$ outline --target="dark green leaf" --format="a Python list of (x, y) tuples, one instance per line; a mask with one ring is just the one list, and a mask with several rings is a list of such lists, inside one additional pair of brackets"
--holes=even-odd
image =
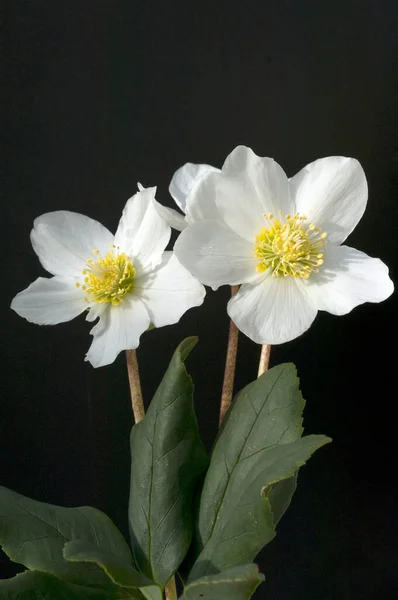
[(26, 571), (10, 579), (0, 580), (0, 600), (143, 600), (144, 597), (138, 592), (123, 589), (112, 585), (104, 586), (88, 586), (73, 584), (57, 578), (50, 574), (37, 571)]
[(276, 526), (289, 506), (292, 498), (297, 486), (297, 471), (294, 476), (280, 482), (270, 487), (268, 491), (268, 499), (272, 508), (272, 513), (274, 526)]
[(83, 540), (99, 548), (103, 548), (122, 561), (133, 564), (132, 556), (128, 546), (121, 534), (109, 518), (101, 512), (91, 507), (65, 508), (39, 502), (25, 497), (0, 486), (0, 543), (11, 560), (22, 564), (29, 569), (50, 573), (73, 583), (96, 584), (106, 584), (110, 581), (101, 568), (94, 564), (86, 563), (70, 563), (63, 558), (63, 548), (66, 542), (75, 539)]
[(252, 564), (236, 567), (215, 575), (206, 576), (196, 580), (186, 587), (180, 600), (246, 600), (250, 598), (260, 583), (264, 580), (264, 576), (258, 571), (258, 567)]
[(132, 456), (129, 516), (131, 537), (135, 561), (140, 570), (163, 587), (181, 563), (189, 547), (193, 530), (193, 516), (192, 505), (195, 488), (208, 463), (207, 457), (199, 436), (193, 405), (193, 384), (185, 369), (184, 361), (196, 343), (196, 338), (188, 338), (179, 346), (143, 420), (133, 427), (131, 438), (131, 450)]
[(295, 474), (315, 450), (330, 440), (324, 436), (310, 436), (300, 439), (302, 432), (302, 413), (304, 402), (300, 393), (294, 365), (287, 364), (275, 367), (240, 392), (227, 416), (214, 448), (201, 496), (196, 544), (200, 553), (190, 574), (188, 581), (235, 566), (251, 562), (262, 547), (274, 537), (276, 524), (288, 506), (295, 487)]
[(84, 541), (78, 540), (74, 540), (66, 544), (64, 548), (64, 558), (69, 561), (95, 563), (103, 569), (113, 583), (125, 588), (134, 589), (139, 589), (147, 600), (163, 600), (163, 596), (160, 588), (150, 580), (136, 570), (129, 561), (123, 561), (120, 557), (116, 557), (110, 553)]

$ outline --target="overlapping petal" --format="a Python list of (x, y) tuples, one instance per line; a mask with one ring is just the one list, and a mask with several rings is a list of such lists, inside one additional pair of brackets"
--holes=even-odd
[(209, 172), (202, 176), (199, 183), (193, 187), (187, 199), (186, 206), (186, 220), (189, 225), (206, 219), (219, 219), (220, 215), (216, 203), (216, 187), (219, 176), (219, 173)]
[(200, 164), (186, 163), (175, 172), (170, 183), (169, 188), (170, 195), (171, 195), (180, 209), (185, 213), (186, 211), (186, 200), (188, 195), (194, 186), (205, 173), (214, 172), (219, 172), (221, 170), (206, 164)]
[(212, 173), (204, 176), (194, 188), (188, 198), (187, 205), (187, 213), (190, 223), (205, 219), (221, 218), (235, 232), (249, 241), (253, 241), (263, 222), (264, 213), (276, 213), (280, 210), (285, 214), (293, 212), (294, 207), (290, 197), (288, 178), (281, 167), (274, 160), (267, 158), (259, 158), (248, 148), (241, 146), (232, 152), (226, 160), (221, 173)]
[(239, 236), (220, 220), (206, 220), (192, 225), (181, 233), (174, 247), (174, 252), (182, 264), (196, 277), (203, 283), (215, 289), (222, 285), (233, 285), (251, 280), (257, 277), (256, 268), (257, 261), (254, 256), (253, 244)]
[(169, 226), (178, 231), (182, 231), (184, 229), (188, 226), (185, 216), (180, 213), (174, 209), (162, 205), (156, 200), (154, 200), (155, 205), (158, 212), (161, 217)]
[(55, 276), (51, 278), (44, 278), (40, 277), (27, 288), (16, 295), (11, 304), (11, 308), (19, 315), (29, 321), (41, 325), (53, 325), (71, 320), (80, 314), (87, 308), (87, 304), (84, 299), (84, 292), (80, 289), (76, 288), (72, 279)]
[(98, 250), (102, 253), (106, 253), (113, 241), (113, 235), (100, 223), (86, 216), (77, 213), (66, 211), (56, 211), (43, 214), (35, 220), (31, 235), (32, 245), (44, 268), (52, 274), (62, 276), (78, 276), (85, 265), (88, 258), (92, 257), (93, 250)]
[(202, 304), (205, 294), (204, 286), (185, 269), (172, 252), (165, 252), (160, 266), (153, 272), (137, 280), (135, 288), (150, 314), (151, 323), (156, 327), (177, 323), (182, 316), (188, 309)]

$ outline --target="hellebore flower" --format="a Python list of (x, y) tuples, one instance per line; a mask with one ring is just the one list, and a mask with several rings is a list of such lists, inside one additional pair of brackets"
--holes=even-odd
[(95, 368), (112, 363), (123, 349), (135, 349), (139, 344), (140, 335), (152, 324), (155, 328), (176, 323), (187, 310), (203, 303), (205, 292), (203, 286), (183, 267), (172, 252), (163, 252), (171, 235), (170, 227), (159, 215), (154, 203), (155, 189), (138, 187), (140, 191), (127, 201), (115, 236), (97, 221), (78, 213), (63, 211), (46, 213), (35, 220), (31, 236), (32, 245), (44, 268), (54, 276), (50, 278), (39, 278), (12, 300), (11, 308), (29, 321), (41, 325), (51, 325), (71, 320), (84, 311), (88, 311), (86, 319), (90, 322), (100, 318), (91, 331), (94, 338), (86, 358)]
[[(346, 314), (362, 302), (381, 302), (393, 292), (393, 286), (384, 263), (350, 247), (341, 245), (357, 224), (364, 212), (368, 195), (366, 178), (358, 160), (344, 157), (327, 157), (309, 164), (289, 180), (282, 168), (273, 159), (257, 157), (248, 147), (238, 146), (227, 158), (220, 173), (206, 172), (193, 187), (186, 200), (186, 213), (191, 223), (180, 235), (174, 247), (175, 253), (184, 266), (203, 283), (215, 289), (222, 285), (241, 285), (239, 291), (228, 303), (228, 314), (240, 330), (259, 344), (278, 344), (294, 339), (309, 328), (320, 309), (336, 315)], [(203, 216), (210, 212), (215, 215), (211, 218)]]

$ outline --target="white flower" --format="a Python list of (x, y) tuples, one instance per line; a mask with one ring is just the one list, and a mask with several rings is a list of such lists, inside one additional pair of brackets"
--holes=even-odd
[[(186, 204), (191, 224), (180, 235), (174, 247), (175, 253), (185, 267), (203, 283), (213, 287), (242, 284), (238, 292), (228, 303), (228, 313), (239, 329), (258, 344), (277, 344), (292, 340), (309, 328), (319, 309), (338, 315), (344, 315), (363, 302), (381, 302), (393, 292), (393, 286), (384, 263), (350, 247), (340, 245), (352, 231), (364, 213), (367, 199), (367, 182), (362, 168), (356, 159), (341, 157), (330, 157), (317, 160), (307, 166), (289, 180), (280, 166), (273, 159), (257, 157), (250, 148), (239, 146), (228, 156), (220, 173), (206, 173), (188, 195)], [(216, 207), (215, 218), (201, 218), (208, 208)]]
[(90, 332), (95, 336), (85, 359), (96, 367), (112, 363), (121, 350), (137, 348), (141, 334), (152, 324), (157, 327), (176, 323), (189, 308), (202, 304), (205, 293), (203, 286), (183, 267), (172, 252), (163, 252), (170, 238), (171, 229), (159, 215), (154, 203), (155, 188), (144, 189), (139, 185), (140, 191), (127, 201), (115, 236), (98, 222), (80, 214), (66, 211), (58, 211), (45, 214), (36, 219), (31, 234), (32, 245), (45, 269), (55, 276), (51, 278), (39, 278), (12, 300), (11, 308), (29, 321), (42, 325), (56, 324), (70, 320), (87, 310), (87, 321), (93, 321), (99, 317), (99, 321)]
[[(187, 163), (174, 173), (173, 177), (169, 186), (169, 191), (177, 205), (184, 214), (182, 214), (172, 208), (166, 207), (155, 201), (159, 213), (166, 222), (176, 230), (181, 231), (191, 223), (195, 219), (187, 211), (186, 201), (189, 194), (194, 187), (205, 173), (214, 172), (220, 173), (221, 170), (206, 164), (199, 164)], [(215, 206), (210, 206), (210, 202), (206, 202), (206, 214), (201, 214), (202, 218), (212, 218), (214, 215)]]

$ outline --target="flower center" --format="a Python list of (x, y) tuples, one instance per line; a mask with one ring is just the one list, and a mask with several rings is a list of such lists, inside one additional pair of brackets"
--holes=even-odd
[(87, 266), (82, 272), (84, 279), (82, 284), (77, 282), (75, 287), (79, 287), (86, 292), (86, 302), (120, 304), (125, 295), (131, 292), (136, 271), (133, 266), (132, 262), (125, 253), (118, 253), (118, 248), (114, 246), (103, 256), (100, 256), (99, 250), (93, 250), (93, 254), (97, 256), (97, 260), (90, 258), (87, 261)]
[(278, 217), (274, 218), (274, 214), (264, 214), (268, 227), (263, 227), (255, 238), (255, 255), (258, 259), (257, 271), (261, 273), (270, 268), (274, 277), (283, 276), (292, 276), (298, 278), (308, 279), (311, 273), (319, 271), (318, 266), (323, 265), (323, 257), (326, 246), (326, 239), (327, 235), (313, 224), (306, 224), (307, 216), (298, 214), (282, 216), (280, 210)]

